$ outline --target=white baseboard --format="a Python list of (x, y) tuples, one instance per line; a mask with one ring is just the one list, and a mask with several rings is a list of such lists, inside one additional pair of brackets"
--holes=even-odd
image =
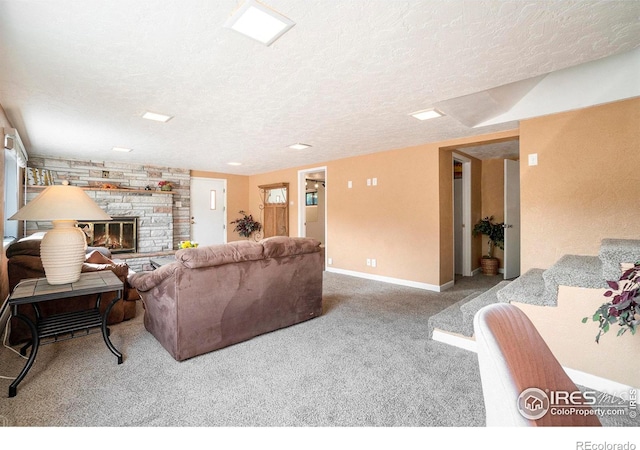
[(401, 279), (366, 273), (329, 267), (325, 267), (327, 272), (335, 273), (382, 282), (410, 287), (437, 292), (441, 292), (453, 286), (454, 282), (451, 281), (441, 286), (408, 280)]
[(474, 339), (451, 333), (446, 332), (438, 329), (435, 329), (432, 336), (432, 340), (440, 342), (470, 351), (476, 353), (476, 343)]
[[(631, 386), (598, 376), (563, 366), (563, 368), (571, 380), (577, 385), (582, 386), (617, 397), (623, 398), (628, 395), (631, 390), (635, 390), (640, 393), (640, 388)], [(432, 337), (433, 340), (457, 347), (468, 351), (477, 352), (475, 339), (437, 329), (434, 329)]]

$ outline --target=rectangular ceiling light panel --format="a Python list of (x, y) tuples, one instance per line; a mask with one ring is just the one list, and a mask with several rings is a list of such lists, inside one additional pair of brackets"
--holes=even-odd
[(435, 109), (428, 109), (426, 110), (419, 111), (409, 114), (419, 120), (424, 120), (431, 119), (443, 116), (444, 115)]
[(243, 34), (268, 46), (274, 42), (287, 31), (296, 24), (289, 19), (273, 10), (253, 0), (248, 0), (225, 22), (224, 26)]
[(146, 119), (151, 120), (162, 122), (166, 122), (170, 120), (174, 116), (170, 116), (162, 114), (150, 112), (145, 112), (142, 117)]

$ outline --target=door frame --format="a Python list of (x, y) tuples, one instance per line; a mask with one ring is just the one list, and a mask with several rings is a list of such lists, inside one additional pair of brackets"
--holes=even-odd
[[(462, 244), (462, 256), (463, 254), (462, 269), (462, 276), (472, 276), (471, 253), (472, 244), (471, 223), (471, 159), (452, 151), (451, 170), (453, 174), (453, 161), (461, 162), (463, 166), (462, 173), (462, 221), (464, 226)], [(455, 282), (455, 228), (453, 231), (453, 251), (452, 278)], [(454, 195), (454, 183), (452, 178), (451, 188), (452, 190), (452, 200)], [(453, 200), (452, 203), (452, 213), (454, 213), (455, 203)]]
[[(298, 237), (306, 237), (306, 188), (305, 184), (307, 175), (310, 173), (321, 172), (325, 172), (325, 188), (324, 193), (325, 197), (324, 206), (325, 210), (324, 237), (325, 249), (328, 245), (327, 237), (328, 233), (327, 227), (328, 223), (327, 211), (328, 212), (327, 203), (328, 193), (326, 187), (328, 184), (328, 175), (327, 166), (323, 166), (301, 170), (298, 171)], [(325, 257), (328, 252), (325, 251)]]
[[(504, 218), (506, 226), (505, 230), (503, 271), (505, 279), (515, 278), (520, 276), (521, 260), (521, 250), (520, 246), (521, 234), (520, 211), (521, 211), (520, 202), (520, 167), (521, 161), (505, 159), (504, 162)], [(516, 165), (513, 169), (517, 168), (518, 201), (517, 206), (517, 228), (513, 228), (512, 224), (507, 222), (512, 222), (508, 216), (509, 205), (508, 198), (509, 193), (507, 188), (508, 178), (508, 164)], [(509, 245), (509, 241), (518, 246), (515, 252)], [(517, 238), (511, 241), (510, 236)]]
[[(223, 243), (227, 244), (228, 240), (228, 225), (227, 196), (227, 179), (222, 178), (200, 177), (190, 177), (190, 192), (189, 194), (191, 198), (191, 191), (192, 181), (195, 179), (199, 180), (216, 181), (223, 183), (223, 231), (224, 229), (223, 238)], [(192, 231), (192, 221), (194, 216), (192, 208), (192, 204), (190, 201), (189, 218), (190, 218), (189, 223), (190, 228), (189, 233), (191, 239), (193, 238)]]

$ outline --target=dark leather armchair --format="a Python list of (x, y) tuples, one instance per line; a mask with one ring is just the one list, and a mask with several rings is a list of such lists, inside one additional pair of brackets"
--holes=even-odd
[[(112, 270), (124, 283), (123, 300), (114, 305), (108, 317), (108, 324), (115, 324), (135, 317), (136, 307), (135, 301), (140, 298), (138, 292), (128, 284), (127, 279), (131, 271), (126, 263), (112, 260), (110, 250), (103, 248), (91, 247), (87, 249), (86, 260), (82, 268), (82, 272), (106, 270)], [(9, 287), (11, 291), (22, 279), (44, 277), (45, 275), (40, 256), (40, 245), (43, 233), (39, 233), (20, 240), (9, 246), (6, 252)], [(44, 316), (87, 308), (93, 306), (96, 300), (96, 295), (90, 295), (70, 298), (53, 302), (41, 302), (40, 307), (41, 311)], [(30, 332), (27, 326), (20, 320), (12, 319), (9, 341), (12, 345), (23, 342), (30, 339)], [(100, 309), (104, 312), (116, 293), (108, 293), (103, 296)], [(31, 305), (21, 305), (19, 311), (34, 320), (35, 316)]]

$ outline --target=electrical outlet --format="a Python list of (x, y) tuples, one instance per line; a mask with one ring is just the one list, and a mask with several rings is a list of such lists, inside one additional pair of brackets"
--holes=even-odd
[(371, 186), (371, 179), (367, 179), (366, 182), (367, 186)]
[(353, 186), (353, 185), (352, 181), (348, 181), (348, 187), (350, 190)]
[(377, 182), (378, 182), (377, 178), (373, 178), (372, 180), (372, 184), (373, 186), (377, 186)]
[(371, 267), (375, 267), (373, 268), (377, 267), (377, 263), (376, 259), (372, 259), (371, 262)]
[(537, 153), (533, 153), (535, 154), (529, 154), (528, 157), (528, 165), (530, 166), (534, 166), (538, 165), (538, 157)]
[(327, 265), (332, 265), (333, 263), (332, 258), (328, 258), (327, 263), (329, 264)]
[(102, 178), (109, 178), (110, 173), (108, 172), (110, 171), (103, 170), (102, 173)]
[(366, 259), (366, 264), (367, 266), (371, 266), (371, 259), (369, 258)]

